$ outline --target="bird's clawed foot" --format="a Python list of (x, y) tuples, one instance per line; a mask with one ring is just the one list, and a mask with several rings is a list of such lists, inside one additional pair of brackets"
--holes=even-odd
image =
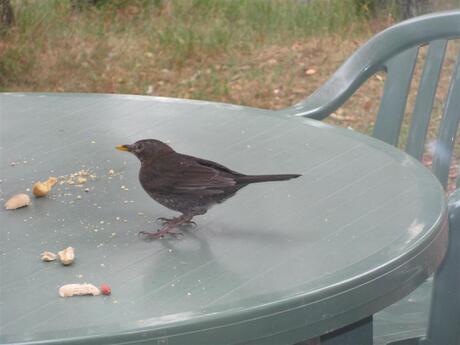
[(156, 219), (164, 224), (161, 229), (155, 232), (151, 232), (141, 231), (137, 234), (144, 236), (144, 239), (152, 239), (150, 240), (162, 238), (166, 235), (170, 235), (176, 238), (184, 235), (180, 232), (174, 232), (173, 230), (183, 225), (191, 226), (195, 227), (196, 223), (190, 220), (194, 217), (193, 216), (187, 215), (182, 215), (176, 218), (170, 219), (161, 217)]
[(170, 235), (177, 239), (184, 235), (180, 232), (175, 232), (170, 230), (174, 230), (172, 228), (165, 231), (162, 230), (162, 229), (155, 232), (151, 232), (143, 231), (138, 232), (138, 236), (141, 237), (141, 236), (146, 240), (151, 240), (163, 238), (166, 235)]
[(162, 217), (158, 217), (157, 219), (156, 217), (156, 222), (162, 225), (163, 225), (175, 219), (173, 218), (168, 218)]
[(196, 222), (192, 221), (188, 221), (183, 223), (182, 222), (181, 226), (192, 227), (190, 228), (195, 229), (197, 226)]

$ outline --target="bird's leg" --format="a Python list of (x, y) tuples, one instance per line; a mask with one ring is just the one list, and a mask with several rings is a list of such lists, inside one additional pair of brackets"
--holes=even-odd
[(154, 239), (160, 238), (167, 234), (169, 234), (175, 237), (182, 235), (182, 233), (178, 232), (173, 232), (172, 230), (178, 227), (183, 224), (195, 223), (190, 220), (193, 218), (193, 215), (185, 215), (185, 214), (175, 218), (171, 219), (165, 222), (162, 228), (156, 232), (148, 232), (142, 231), (138, 233), (146, 236), (149, 238)]
[[(173, 221), (181, 217), (176, 218), (172, 218), (158, 217), (157, 219), (156, 217), (156, 222), (160, 223), (163, 225)], [(196, 222), (192, 221), (191, 220), (193, 217), (194, 216), (190, 216), (190, 220), (189, 220), (185, 221), (179, 225), (183, 225), (195, 227), (197, 226)]]

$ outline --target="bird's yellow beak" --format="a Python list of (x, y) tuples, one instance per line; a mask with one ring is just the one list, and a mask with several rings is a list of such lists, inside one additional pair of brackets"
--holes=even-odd
[(115, 148), (118, 150), (123, 151), (129, 151), (128, 145), (117, 145)]

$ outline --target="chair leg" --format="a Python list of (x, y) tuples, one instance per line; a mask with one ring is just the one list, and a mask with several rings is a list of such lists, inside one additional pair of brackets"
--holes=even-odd
[(372, 316), (370, 316), (357, 322), (332, 332), (325, 335), (321, 336), (321, 345), (372, 345), (373, 341), (373, 320)]
[(434, 277), (428, 328), (426, 340), (426, 344), (436, 345), (437, 344), (456, 345), (460, 344), (460, 269), (459, 265), (460, 261), (460, 189), (453, 193), (449, 199), (449, 238), (448, 249), (443, 262), (435, 274), (435, 279)]

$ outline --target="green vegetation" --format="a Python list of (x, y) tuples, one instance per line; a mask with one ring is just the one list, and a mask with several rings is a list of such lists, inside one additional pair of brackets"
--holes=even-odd
[[(10, 0), (14, 10), (15, 25), (0, 33), (0, 91), (40, 91), (125, 93), (212, 100), (272, 109), (283, 108), (305, 98), (326, 81), (342, 62), (372, 35), (395, 22), (393, 11), (380, 11), (381, 3), (393, 5), (393, 1), (369, 0)], [(367, 133), (371, 132), (384, 84), (384, 74), (369, 79), (361, 89), (342, 107), (326, 121)], [(439, 118), (460, 42), (448, 46), (445, 72), (443, 72), (435, 104), (435, 114), (429, 132), (429, 141), (436, 136)], [(405, 143), (417, 85), (423, 65), (417, 63), (415, 78), (408, 102), (408, 115), (403, 127), (401, 144)]]
[[(363, 19), (357, 16), (351, 0), (312, 0), (308, 5), (296, 0), (170, 0), (157, 1), (141, 0), (100, 0), (96, 2), (97, 6), (84, 5), (72, 6), (71, 2), (63, 0), (12, 0), (17, 20), (16, 27), (3, 36), (4, 43), (0, 45), (0, 88), (5, 89), (26, 85), (31, 89), (41, 84), (37, 79), (43, 78), (38, 65), (50, 63), (46, 59), (54, 61), (53, 70), (65, 72), (89, 64), (93, 69), (94, 77), (101, 78), (101, 71), (95, 65), (113, 60), (130, 69), (135, 76), (140, 73), (138, 64), (142, 64), (145, 52), (150, 52), (163, 68), (175, 69), (218, 56), (226, 58), (233, 51), (246, 52), (263, 45), (304, 39), (338, 33), (346, 36), (357, 32)], [(53, 88), (53, 84), (39, 87)]]

